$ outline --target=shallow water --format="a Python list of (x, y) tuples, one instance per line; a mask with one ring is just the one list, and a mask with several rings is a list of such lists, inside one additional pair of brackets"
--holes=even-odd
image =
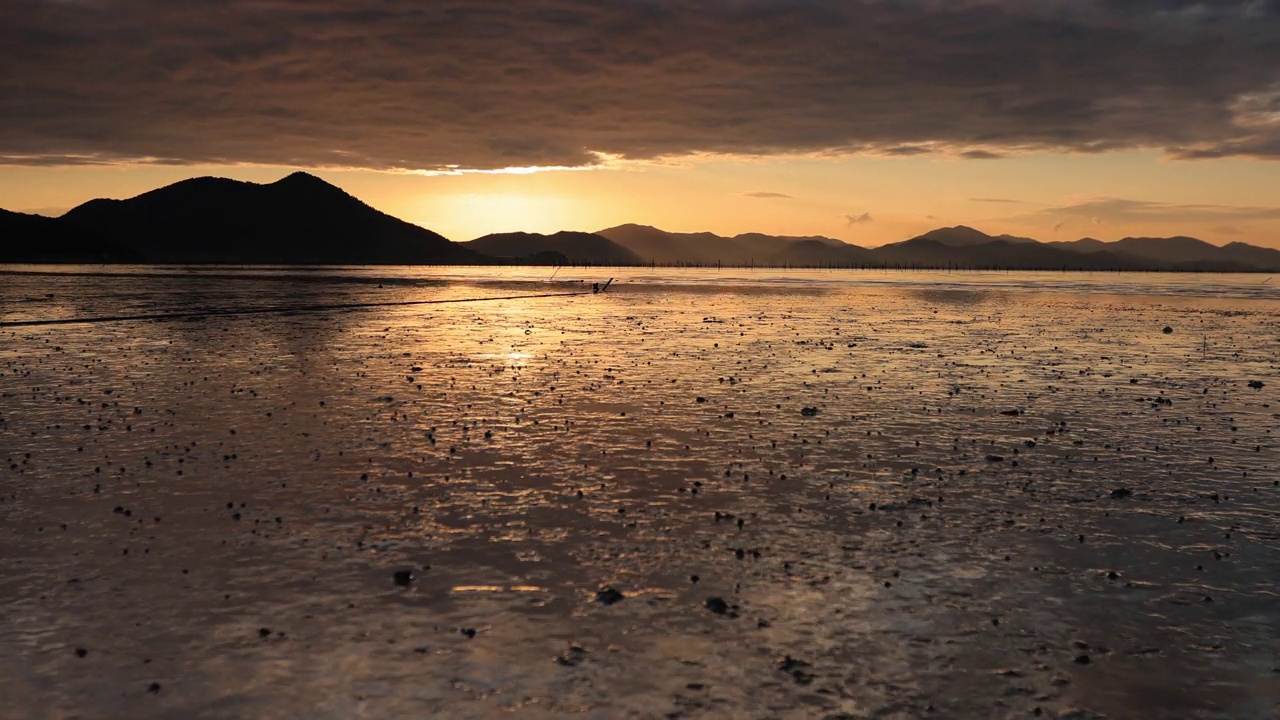
[[(1280, 716), (1280, 476), (1273, 430), (1280, 415), (1280, 291), (1262, 276), (625, 270), (108, 268), (0, 275), (0, 322), (207, 311), (205, 318), (0, 328), (0, 713), (0, 717), (684, 717), (1023, 717), (1264, 718)], [(238, 309), (462, 299), (576, 290), (612, 274), (620, 278), (605, 295), (231, 316)], [(625, 596), (613, 605), (595, 601), (605, 586)]]

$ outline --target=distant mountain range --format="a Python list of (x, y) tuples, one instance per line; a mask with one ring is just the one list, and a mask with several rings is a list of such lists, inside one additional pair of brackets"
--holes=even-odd
[(487, 235), (460, 245), (483, 254), (495, 257), (544, 264), (638, 265), (643, 264), (641, 257), (631, 250), (598, 234), (579, 232), (564, 231), (549, 235), (520, 232)]
[(635, 253), (644, 264), (715, 264), (824, 267), (1085, 270), (1242, 271), (1280, 271), (1280, 251), (1235, 242), (1222, 248), (1193, 238), (1128, 238), (1111, 243), (1088, 238), (1072, 242), (1043, 243), (1030, 238), (1007, 235), (992, 236), (967, 226), (938, 229), (904, 241), (869, 249), (826, 237), (782, 237), (753, 234), (726, 237), (705, 233), (688, 234), (671, 233), (647, 226), (623, 225), (595, 233)]
[[(823, 262), (830, 262), (844, 253), (864, 250), (838, 240), (822, 237), (782, 237), (751, 233), (728, 237), (719, 236), (708, 232), (696, 233), (670, 233), (648, 226), (628, 224), (595, 232), (634, 253), (643, 263), (682, 264), (761, 264), (798, 259), (808, 251), (824, 258)], [(795, 249), (795, 259), (788, 253)]]
[(1239, 243), (1216, 246), (1194, 238), (1128, 238), (1110, 243), (1090, 238), (1067, 242), (1045, 242), (1009, 235), (992, 236), (965, 226), (938, 229), (910, 239), (867, 249), (825, 236), (793, 237), (749, 233), (728, 237), (707, 233), (674, 233), (632, 223), (594, 232), (524, 233), (492, 234), (462, 244), (380, 212), (312, 174), (296, 172), (274, 183), (260, 184), (208, 177), (190, 179), (125, 200), (92, 200), (55, 219), (0, 210), (0, 263), (420, 264), (744, 265), (798, 267), (912, 268), (1056, 270), (1245, 271), (1280, 272), (1280, 251)]

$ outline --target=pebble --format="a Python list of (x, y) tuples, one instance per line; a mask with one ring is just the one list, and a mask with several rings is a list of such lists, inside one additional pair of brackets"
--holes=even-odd
[(605, 587), (597, 592), (595, 598), (595, 602), (600, 603), (606, 606), (612, 605), (625, 599), (625, 594), (612, 587)]

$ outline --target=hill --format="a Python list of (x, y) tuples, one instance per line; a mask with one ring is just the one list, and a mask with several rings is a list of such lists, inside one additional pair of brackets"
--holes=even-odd
[(1068, 242), (1045, 243), (1046, 246), (1064, 249), (1081, 254), (1107, 253), (1141, 261), (1144, 267), (1169, 270), (1234, 271), (1280, 271), (1280, 251), (1236, 242), (1223, 246), (1216, 246), (1195, 238), (1178, 236), (1173, 238), (1128, 237), (1112, 242), (1106, 242), (1091, 238)]
[(990, 235), (967, 226), (943, 227), (906, 240), (870, 249), (828, 238), (772, 236), (753, 233), (725, 237), (709, 233), (674, 233), (643, 225), (623, 225), (597, 232), (634, 252), (644, 263), (764, 265), (826, 267), (1070, 270), (1221, 271), (1280, 271), (1280, 251), (1239, 243), (1221, 247), (1190, 237), (1156, 238), (1128, 238), (1110, 243), (1088, 237), (1072, 242), (1044, 243), (1031, 238), (1008, 235)]
[(1006, 235), (992, 236), (964, 226), (936, 230), (906, 241), (886, 245), (871, 251), (871, 258), (888, 266), (1080, 270), (1208, 271), (1228, 272), (1280, 270), (1280, 251), (1238, 243), (1220, 247), (1191, 237), (1153, 238), (1126, 238), (1112, 243), (1086, 237), (1076, 241), (1043, 243), (1033, 239)]
[(0, 263), (107, 263), (130, 262), (138, 260), (137, 255), (126, 249), (108, 242), (93, 234), (58, 219), (0, 210)]
[(927, 239), (949, 247), (962, 248), (983, 245), (997, 240), (1012, 244), (1038, 244), (1032, 239), (1008, 235), (992, 236), (967, 226), (959, 226), (936, 229), (912, 239)]
[(790, 266), (863, 266), (872, 262), (872, 252), (861, 247), (843, 243), (835, 245), (818, 238), (796, 240), (767, 258), (769, 262)]
[(695, 233), (674, 233), (643, 225), (627, 224), (603, 230), (596, 233), (626, 248), (639, 257), (642, 263), (681, 264), (805, 264), (827, 265), (840, 262), (850, 262), (858, 257), (862, 248), (831, 238), (816, 236), (805, 237), (775, 236), (758, 233), (747, 233), (726, 237), (707, 232)]
[(520, 260), (540, 264), (548, 257), (561, 257), (569, 263), (595, 265), (641, 265), (641, 259), (630, 250), (600, 235), (581, 232), (562, 231), (551, 235), (521, 232), (492, 234), (462, 244), (463, 246), (484, 254), (499, 258)]
[(460, 264), (484, 262), (488, 259), (435, 233), (377, 211), (338, 188), (310, 174), (298, 172), (267, 185), (210, 177), (189, 179), (125, 200), (92, 200), (69, 211), (60, 219), (66, 224), (128, 250), (144, 262), (167, 263), (334, 264)]

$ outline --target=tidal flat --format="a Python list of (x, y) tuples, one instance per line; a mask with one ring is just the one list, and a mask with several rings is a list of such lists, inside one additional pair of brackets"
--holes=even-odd
[[(915, 273), (728, 270), (5, 267), (0, 288), (0, 718), (619, 718), (1276, 718), (1280, 713), (1280, 289), (1263, 276), (1048, 273)], [(383, 305), (585, 291), (584, 295), (421, 305)], [(588, 286), (618, 276), (603, 295)], [(81, 318), (99, 322), (13, 325)]]

